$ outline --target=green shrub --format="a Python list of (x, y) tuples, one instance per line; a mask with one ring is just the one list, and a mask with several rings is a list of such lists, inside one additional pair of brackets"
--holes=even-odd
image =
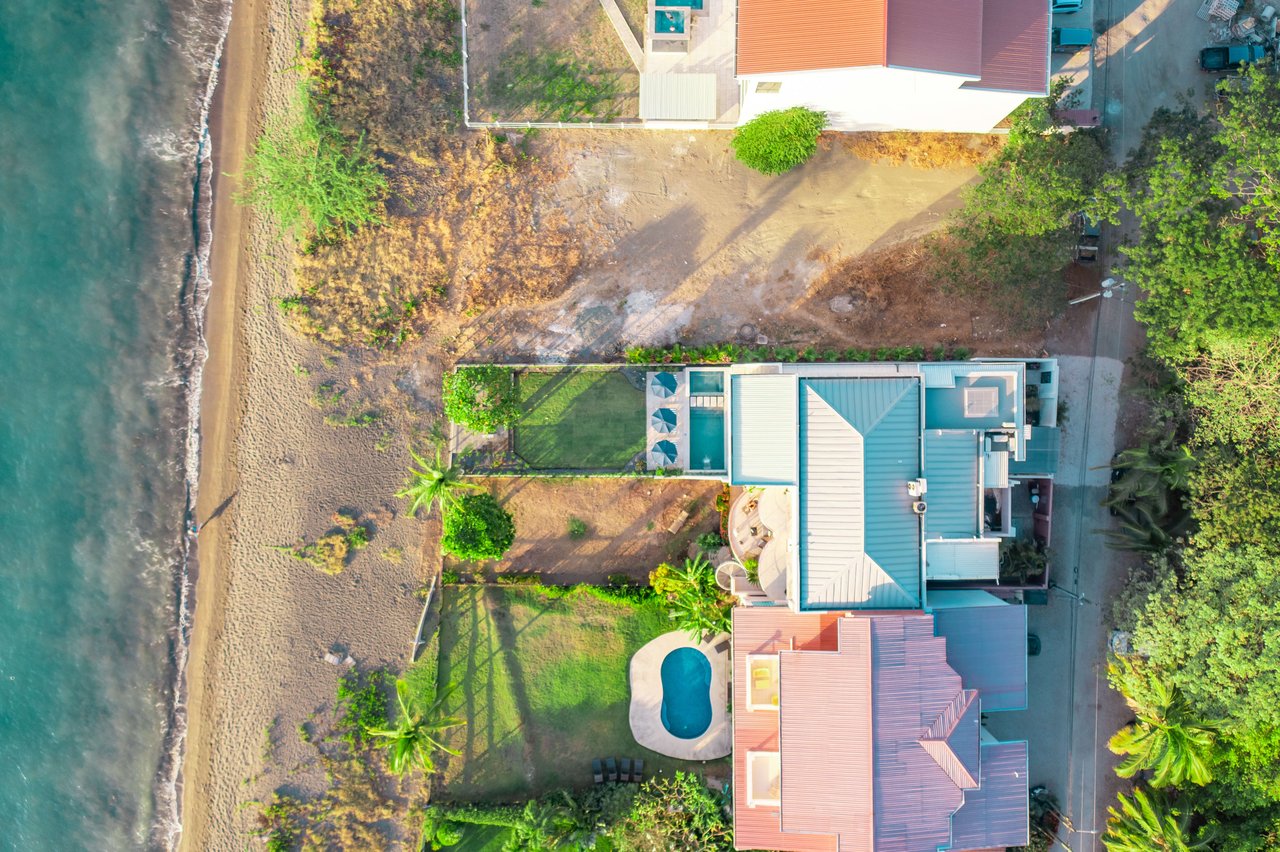
[(491, 433), (514, 422), (521, 413), (519, 398), (510, 370), (494, 365), (463, 366), (444, 377), (443, 400), (445, 414), (451, 421), (478, 432)]
[(514, 541), (515, 529), (512, 517), (491, 494), (483, 493), (467, 496), (448, 508), (444, 516), (441, 546), (443, 551), (465, 560), (498, 559), (508, 550)]
[(585, 537), (588, 532), (588, 528), (585, 522), (578, 518), (574, 517), (570, 517), (568, 521), (568, 534), (571, 539), (577, 540)]
[(496, 584), (507, 586), (516, 586), (520, 585), (537, 586), (542, 585), (541, 575), (535, 573), (514, 573), (510, 574), (501, 574), (496, 577)]
[(747, 557), (742, 563), (747, 579), (756, 586), (760, 586), (759, 573), (759, 563), (757, 558), (753, 557)]
[(323, 105), (312, 98), (308, 85), (303, 83), (286, 113), (270, 118), (248, 159), (243, 177), (244, 189), (236, 199), (273, 215), (286, 232), (316, 235), (323, 238), (382, 220), (382, 202), (388, 182), (360, 139), (349, 143), (334, 124)]
[(366, 729), (384, 725), (387, 720), (387, 688), (392, 680), (385, 671), (379, 669), (362, 676), (354, 670), (348, 670), (339, 678), (336, 695), (336, 707), (338, 716), (335, 728), (341, 740), (353, 748), (360, 748), (367, 744)]
[(441, 573), (441, 585), (457, 585), (461, 580), (461, 576), (457, 571), (450, 569), (444, 569)]
[(751, 120), (736, 131), (731, 144), (737, 158), (746, 165), (766, 175), (781, 174), (807, 161), (816, 151), (818, 136), (827, 124), (827, 113), (800, 107), (794, 107), (786, 110), (766, 112)]
[(714, 531), (710, 531), (702, 534), (697, 537), (696, 541), (697, 547), (709, 556), (714, 555), (725, 543), (719, 532)]

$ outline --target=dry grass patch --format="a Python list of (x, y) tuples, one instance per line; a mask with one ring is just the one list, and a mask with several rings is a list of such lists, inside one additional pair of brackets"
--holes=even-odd
[(1002, 145), (1005, 137), (992, 134), (987, 135), (950, 133), (920, 133), (896, 131), (892, 132), (860, 132), (839, 134), (839, 142), (857, 158), (925, 169), (975, 166), (989, 159)]

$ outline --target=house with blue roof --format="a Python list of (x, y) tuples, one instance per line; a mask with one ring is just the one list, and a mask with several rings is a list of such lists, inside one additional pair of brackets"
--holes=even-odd
[(929, 589), (1007, 586), (1018, 579), (1001, 573), (1001, 551), (1022, 536), (1048, 544), (1052, 483), (1057, 463), (1057, 366), (1054, 360), (980, 359), (966, 362), (905, 363), (743, 364), (655, 371), (648, 377), (650, 422), (676, 426), (651, 435), (650, 466), (680, 469), (686, 476), (718, 478), (737, 488), (726, 531), (738, 566), (722, 566), (727, 582), (744, 603), (785, 604), (798, 612), (927, 609)]

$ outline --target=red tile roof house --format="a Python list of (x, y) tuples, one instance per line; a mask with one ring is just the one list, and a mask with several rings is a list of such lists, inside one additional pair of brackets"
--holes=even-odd
[(1049, 12), (1047, 0), (737, 0), (736, 72), (740, 88), (740, 123), (767, 111), (802, 105), (827, 112), (832, 130), (895, 130), (987, 132), (1027, 98), (1047, 95), (1049, 79)]
[(970, 606), (972, 595), (956, 594), (957, 607), (940, 606), (932, 612), (797, 613), (783, 606), (736, 607), (733, 612), (734, 826), (737, 849), (931, 852), (935, 850), (980, 850), (1025, 845), (1028, 841), (1028, 758), (1026, 742), (997, 742), (980, 723), (985, 711), (1026, 708), (1026, 608), (1002, 604)]

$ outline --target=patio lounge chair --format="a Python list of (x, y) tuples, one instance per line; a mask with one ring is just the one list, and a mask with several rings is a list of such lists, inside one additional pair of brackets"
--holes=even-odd
[(643, 759), (636, 759), (632, 776), (632, 780), (637, 783), (643, 782), (643, 773), (644, 763)]
[(607, 781), (612, 782), (617, 782), (619, 778), (616, 761), (612, 756), (606, 759)]
[(628, 758), (623, 758), (621, 761), (621, 766), (620, 781), (624, 783), (630, 782), (631, 778), (631, 769), (632, 761)]
[(592, 767), (594, 782), (595, 784), (599, 784), (603, 783), (604, 779), (602, 764), (600, 759), (597, 758), (592, 760)]

